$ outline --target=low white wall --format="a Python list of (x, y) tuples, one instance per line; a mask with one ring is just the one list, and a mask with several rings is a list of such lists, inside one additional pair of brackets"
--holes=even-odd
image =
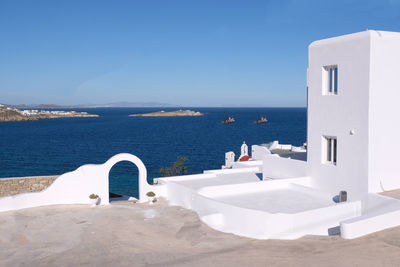
[(279, 144), (279, 141), (276, 140), (272, 142), (269, 147), (269, 150), (278, 150), (278, 149), (282, 150), (286, 150), (290, 151), (294, 148), (296, 148), (290, 144)]
[(291, 151), (296, 152), (302, 152), (306, 153), (308, 151), (302, 147), (298, 147), (292, 146)]
[(351, 239), (356, 238), (372, 233), (383, 230), (388, 228), (395, 227), (400, 225), (400, 201), (396, 199), (374, 194), (369, 194), (368, 198), (362, 202), (364, 206), (362, 216), (347, 220), (341, 222), (340, 227), (341, 236), (346, 239)]
[(263, 173), (263, 179), (267, 179), (270, 178), (275, 179), (279, 179), (299, 177), (307, 176), (308, 169), (308, 165), (306, 161), (297, 160), (279, 157), (279, 156), (272, 154), (266, 157), (265, 156), (262, 167)]
[(291, 150), (292, 149), (292, 145), (280, 145), (276, 148), (280, 149), (285, 150)]
[(251, 146), (252, 154), (253, 155), (251, 155), (254, 160), (262, 160), (267, 156), (271, 154), (270, 150), (268, 150), (265, 146), (253, 145)]
[(97, 165), (85, 165), (78, 168), (77, 170), (63, 174), (48, 188), (40, 192), (30, 193), (26, 193), (10, 196), (0, 198), (0, 211), (14, 210), (47, 205), (62, 204), (90, 204), (89, 195), (93, 193), (99, 195), (101, 205), (109, 204), (109, 173), (112, 167), (117, 163), (121, 161), (127, 161), (131, 162), (137, 166), (139, 171), (139, 201), (143, 202), (147, 200), (146, 193), (149, 191), (161, 191), (162, 187), (152, 186), (147, 183), (147, 171), (142, 161), (134, 155), (123, 153), (112, 157), (106, 163)]
[[(351, 202), (347, 202), (339, 203), (335, 205), (327, 207), (316, 209), (306, 211), (293, 214), (293, 225), (294, 231), (297, 235), (299, 237), (310, 234), (317, 235), (328, 235), (331, 233), (329, 231), (334, 228), (339, 227), (341, 221), (360, 216), (361, 212), (361, 201), (353, 201)], [(334, 230), (333, 233), (337, 233)]]
[(207, 179), (218, 177), (216, 176), (218, 175), (211, 173), (207, 174), (201, 174), (185, 175), (177, 176), (163, 177), (155, 178), (153, 179), (161, 184), (164, 184), (171, 181), (186, 181), (190, 180)]
[(204, 174), (213, 174), (217, 175), (228, 174), (247, 173), (259, 173), (260, 171), (260, 167), (244, 167), (242, 168), (227, 169), (213, 170), (206, 170), (205, 169)]
[[(220, 197), (221, 190), (227, 194), (232, 194), (231, 190), (240, 193), (240, 188), (244, 185), (219, 186), (207, 187), (202, 189), (198, 192), (175, 182), (169, 182), (167, 186), (170, 205), (178, 205), (195, 211), (199, 216), (201, 220), (209, 226), (219, 231), (225, 232), (258, 239), (269, 239), (273, 238), (282, 239), (296, 239), (308, 234), (314, 234), (327, 235), (330, 228), (339, 226), (340, 221), (357, 216), (361, 213), (361, 206), (360, 202), (348, 202), (322, 208), (292, 214), (278, 213), (271, 213), (264, 211), (254, 210), (232, 205), (213, 199), (213, 195)], [(282, 180), (280, 181), (262, 182), (246, 184), (251, 187), (256, 187), (262, 184), (280, 187), (284, 184)], [(308, 178), (304, 178), (302, 182), (307, 183)]]
[(239, 162), (241, 161), (235, 162), (231, 165), (231, 169), (247, 168), (252, 167), (258, 167), (257, 173), (262, 173), (262, 161), (260, 160), (253, 160), (249, 161), (245, 161)]
[(362, 216), (352, 219), (341, 222), (340, 227), (341, 236), (346, 239), (352, 239), (356, 238), (379, 231), (393, 227), (400, 226), (400, 208), (395, 210), (391, 211), (372, 216)]

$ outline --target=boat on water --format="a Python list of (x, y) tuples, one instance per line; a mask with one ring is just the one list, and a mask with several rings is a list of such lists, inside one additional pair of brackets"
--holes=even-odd
[(234, 123), (235, 121), (235, 119), (233, 117), (229, 116), (228, 118), (222, 121), (221, 122), (221, 123), (226, 124)]
[(267, 118), (265, 116), (261, 116), (261, 118), (257, 112), (257, 120), (253, 122), (256, 124), (259, 124), (268, 122)]
[(225, 124), (234, 123), (235, 121), (236, 120), (232, 117), (229, 117), (225, 120), (221, 121), (221, 123)]

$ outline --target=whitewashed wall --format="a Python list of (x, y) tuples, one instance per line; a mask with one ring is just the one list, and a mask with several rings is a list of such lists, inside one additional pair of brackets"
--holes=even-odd
[(351, 239), (356, 238), (392, 227), (400, 226), (400, 200), (395, 199), (375, 194), (368, 194), (362, 202), (363, 206), (362, 215), (351, 219), (342, 221), (340, 224), (340, 228), (341, 236), (346, 239)]
[(279, 157), (280, 156), (272, 154), (263, 158), (263, 163), (262, 167), (263, 175), (263, 180), (270, 179), (282, 179), (300, 177), (308, 176), (308, 172), (309, 167), (307, 162), (305, 161)]
[[(308, 90), (308, 162), (311, 168), (309, 173), (313, 180), (313, 186), (335, 195), (341, 190), (347, 190), (349, 200), (359, 199), (368, 193), (368, 116), (370, 66), (370, 31), (357, 33), (313, 42), (309, 47)], [(322, 95), (322, 71), (324, 66), (338, 65), (338, 95)], [(322, 139), (324, 135), (337, 137), (337, 166), (322, 164)], [(355, 134), (351, 135), (350, 130), (354, 130)]]
[(27, 193), (11, 196), (4, 197), (0, 198), (0, 211), (14, 210), (39, 206), (59, 204), (90, 204), (89, 195), (93, 193), (99, 195), (101, 205), (109, 204), (109, 173), (112, 167), (117, 163), (121, 161), (127, 161), (131, 162), (137, 166), (139, 171), (139, 198), (142, 202), (147, 200), (146, 194), (149, 190), (158, 193), (166, 189), (161, 186), (152, 186), (147, 183), (147, 171), (141, 160), (135, 156), (127, 153), (122, 153), (110, 158), (106, 163), (97, 165), (85, 165), (80, 167), (74, 171), (66, 173), (57, 178), (51, 186), (41, 192)]
[(369, 148), (369, 192), (379, 192), (385, 190), (390, 190), (400, 188), (400, 166), (399, 161), (400, 141), (399, 107), (400, 95), (400, 33), (376, 31), (370, 31), (371, 37), (370, 97), (369, 124), (369, 133), (370, 137)]
[(252, 145), (251, 148), (252, 153), (251, 155), (254, 160), (262, 160), (266, 157), (271, 154), (270, 150), (263, 146), (256, 145)]

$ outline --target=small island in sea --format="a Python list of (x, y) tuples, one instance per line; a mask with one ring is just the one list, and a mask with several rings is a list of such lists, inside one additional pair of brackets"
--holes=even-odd
[(27, 121), (43, 119), (65, 118), (70, 117), (99, 117), (99, 115), (94, 114), (90, 114), (86, 112), (66, 111), (58, 111), (36, 110), (21, 110), (3, 105), (0, 105), (0, 122), (23, 121)]
[(149, 117), (168, 117), (187, 116), (203, 116), (204, 114), (197, 111), (185, 110), (169, 111), (165, 111), (161, 110), (161, 111), (149, 113), (139, 114), (133, 114), (128, 116), (132, 116)]

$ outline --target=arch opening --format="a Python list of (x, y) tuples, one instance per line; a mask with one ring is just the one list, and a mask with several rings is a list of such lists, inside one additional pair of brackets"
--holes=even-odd
[(133, 163), (127, 160), (122, 160), (113, 165), (108, 174), (109, 182), (109, 198), (110, 202), (123, 199), (128, 200), (130, 196), (139, 200), (139, 171), (137, 166)]

